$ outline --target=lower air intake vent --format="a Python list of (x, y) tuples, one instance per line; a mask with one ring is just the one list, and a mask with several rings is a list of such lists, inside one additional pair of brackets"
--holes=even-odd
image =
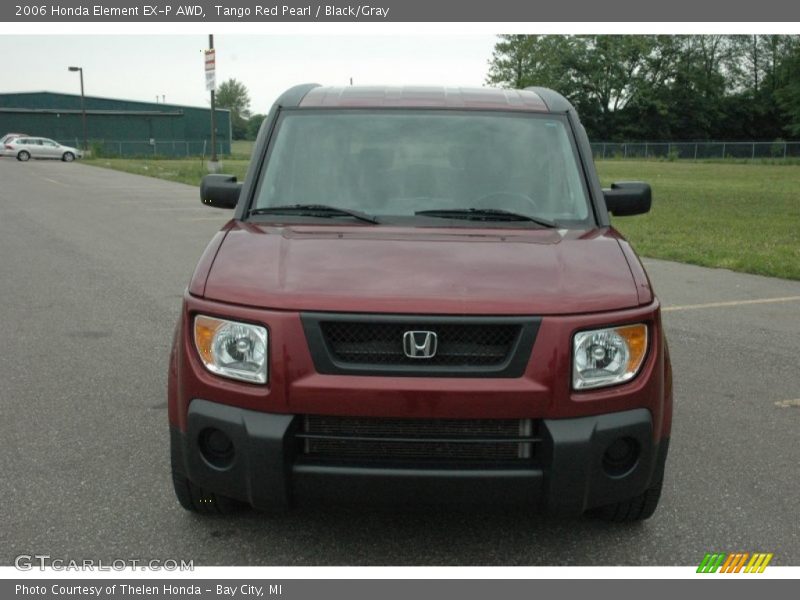
[(337, 462), (434, 464), (455, 462), (482, 465), (489, 463), (531, 463), (540, 439), (536, 434), (536, 422), (525, 419), (398, 419), (316, 416), (305, 416), (298, 437), (301, 441), (301, 453), (305, 458)]

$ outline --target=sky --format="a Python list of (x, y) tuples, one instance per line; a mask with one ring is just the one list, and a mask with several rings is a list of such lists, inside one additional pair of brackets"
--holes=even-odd
[[(483, 86), (496, 37), (492, 35), (433, 34), (429, 35), (253, 35), (215, 34), (217, 84), (232, 77), (245, 84), (249, 91), (252, 113), (266, 113), (279, 94), (295, 84), (313, 82), (325, 85), (348, 85), (352, 76), (354, 85), (398, 85), (419, 84), (465, 86)], [(84, 68), (85, 95), (148, 101), (165, 98), (167, 103), (201, 106), (209, 106), (209, 95), (205, 90), (203, 51), (207, 46), (207, 35), (16, 35), (0, 34), (0, 56), (6, 57), (0, 78), (0, 93), (20, 91), (48, 91), (80, 94), (79, 74), (67, 71), (70, 65)]]

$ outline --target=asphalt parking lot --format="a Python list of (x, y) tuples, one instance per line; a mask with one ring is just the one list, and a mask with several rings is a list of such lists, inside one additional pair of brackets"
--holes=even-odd
[(0, 327), (3, 345), (0, 363), (0, 436), (6, 448), (0, 469), (4, 500), (0, 506), (0, 564), (12, 564), (16, 555), (37, 553), (65, 559), (192, 559), (199, 565), (695, 565), (707, 551), (773, 552), (775, 565), (800, 565), (800, 283), (652, 260), (644, 260), (662, 302), (675, 375), (673, 434), (662, 503), (654, 518), (640, 525), (609, 525), (585, 519), (555, 519), (520, 511), (402, 510), (307, 507), (276, 517), (252, 512), (225, 518), (198, 517), (181, 510), (172, 493), (168, 464), (168, 436), (165, 395), (167, 355), (183, 289), (205, 244), (231, 213), (201, 206), (196, 188), (78, 164), (0, 159)]

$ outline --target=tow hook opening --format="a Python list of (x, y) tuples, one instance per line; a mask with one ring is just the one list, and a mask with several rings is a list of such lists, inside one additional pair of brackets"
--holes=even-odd
[(624, 477), (632, 471), (638, 463), (641, 452), (641, 447), (638, 441), (631, 437), (627, 436), (618, 438), (607, 447), (602, 460), (602, 465), (605, 472), (609, 477), (618, 478)]
[(205, 461), (212, 466), (219, 469), (224, 469), (228, 468), (232, 465), (235, 454), (234, 446), (230, 437), (225, 433), (219, 429), (212, 427), (202, 429), (198, 437), (198, 444), (200, 452)]

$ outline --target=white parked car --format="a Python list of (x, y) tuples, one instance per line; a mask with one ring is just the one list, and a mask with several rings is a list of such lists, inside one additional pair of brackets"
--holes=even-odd
[(72, 161), (83, 156), (82, 151), (72, 147), (64, 146), (53, 140), (46, 138), (25, 136), (27, 137), (18, 137), (4, 143), (1, 151), (3, 156), (11, 156), (16, 158), (21, 161), (26, 161), (31, 158), (44, 159), (58, 159), (68, 162)]
[(28, 134), (20, 133), (8, 133), (3, 136), (0, 140), (0, 145), (4, 144), (16, 138), (21, 137), (28, 137)]

